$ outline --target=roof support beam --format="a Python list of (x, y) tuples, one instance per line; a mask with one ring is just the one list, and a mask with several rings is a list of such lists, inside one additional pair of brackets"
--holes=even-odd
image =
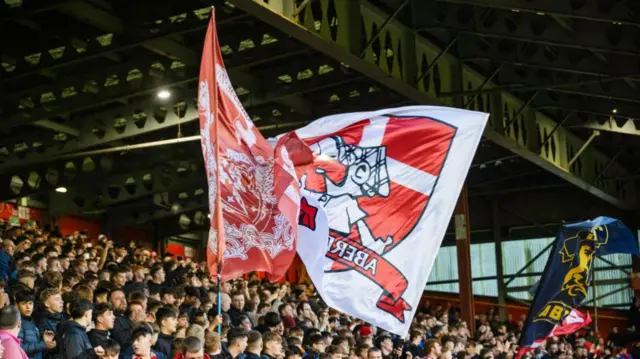
[[(452, 92), (451, 71), (458, 61), (449, 54), (440, 57), (432, 73), (416, 84), (422, 70), (430, 66), (430, 60), (436, 57), (442, 50), (397, 21), (393, 20), (387, 26), (386, 41), (377, 40), (371, 48), (366, 50), (364, 58), (359, 58), (360, 50), (357, 45), (364, 43), (389, 16), (364, 0), (357, 6), (340, 3), (335, 3), (338, 22), (327, 19), (325, 14), (315, 14), (309, 9), (303, 9), (305, 22), (301, 25), (269, 9), (264, 2), (250, 0), (233, 0), (236, 6), (302, 42), (342, 63), (347, 67), (363, 74), (404, 96), (413, 102), (422, 104), (453, 105), (452, 99), (439, 99), (438, 94), (442, 92)], [(631, 182), (621, 194), (615, 184), (602, 181), (591, 183), (600, 177), (594, 170), (609, 164), (610, 172), (627, 173), (624, 168), (592, 147), (586, 149), (580, 159), (587, 164), (580, 173), (567, 166), (570, 147), (580, 148), (586, 142), (562, 127), (556, 129), (550, 147), (553, 151), (537, 153), (538, 146), (547, 133), (557, 126), (557, 122), (527, 106), (513, 122), (510, 116), (523, 106), (523, 102), (508, 93), (503, 92), (492, 96), (485, 95), (479, 96), (470, 108), (486, 111), (490, 105), (492, 114), (491, 122), (485, 132), (485, 137), (516, 154), (557, 175), (569, 182), (621, 208), (632, 208), (635, 201), (635, 189)], [(482, 76), (466, 66), (462, 66), (462, 79), (464, 88), (478, 88), (485, 80)], [(361, 18), (364, 22), (364, 34), (345, 27), (352, 22), (357, 23)], [(315, 27), (316, 21), (327, 25), (318, 32)], [(508, 130), (502, 127), (511, 121), (513, 125)], [(496, 86), (492, 82), (484, 87)], [(401, 51), (403, 56), (394, 56)], [(332, 23), (333, 28), (326, 28)]]
[[(431, 25), (418, 30), (423, 33), (446, 30), (483, 37), (505, 39), (542, 44), (589, 50), (604, 53), (618, 54), (635, 57), (640, 51), (633, 38), (632, 32), (625, 31), (611, 22), (607, 24), (603, 23), (580, 20), (574, 22), (575, 35), (565, 29), (551, 18), (533, 13), (502, 12), (494, 12), (488, 20), (486, 16), (486, 10), (453, 3), (437, 3), (438, 7), (432, 10), (445, 15), (441, 18), (430, 17)], [(613, 42), (606, 34), (614, 33), (617, 39)], [(460, 17), (467, 18), (464, 22), (459, 21)]]
[(640, 136), (640, 123), (636, 124), (636, 120), (632, 119), (628, 119), (620, 118), (608, 117), (610, 118), (603, 122), (594, 119), (587, 121), (584, 125), (584, 127), (592, 129), (636, 136)]
[(640, 26), (640, 22), (636, 14), (622, 2), (613, 3), (612, 9), (606, 12), (601, 10), (598, 1), (594, 0), (586, 0), (582, 6), (574, 7), (572, 3), (553, 0), (538, 0), (534, 1), (520, 0), (437, 0), (435, 1), (466, 5), (470, 5), (482, 7), (487, 7), (509, 11), (526, 12), (536, 14), (545, 14), (565, 19), (579, 19), (595, 21), (611, 24), (613, 22), (617, 22), (623, 25)]
[[(208, 24), (208, 17), (202, 19), (192, 12), (187, 12), (182, 22), (175, 22), (165, 18), (151, 29), (127, 36), (114, 35), (108, 40), (101, 38), (89, 38), (81, 42), (75, 39), (70, 39), (61, 46), (62, 52), (56, 51), (51, 53), (49, 48), (42, 49), (37, 63), (30, 63), (25, 59), (26, 53), (11, 59), (1, 59), (10, 63), (14, 66), (10, 72), (0, 67), (0, 86), (7, 83), (20, 80), (28, 76), (51, 72), (59, 68), (73, 65), (85, 61), (137, 47), (161, 39), (181, 34), (187, 34), (205, 29)], [(230, 24), (246, 16), (232, 12), (228, 14), (222, 12), (217, 20), (219, 25)]]
[(640, 64), (633, 58), (616, 56), (612, 57), (607, 65), (603, 66), (602, 62), (590, 53), (583, 50), (549, 46), (541, 44), (522, 43), (515, 41), (509, 44), (512, 48), (504, 49), (504, 43), (496, 39), (487, 38), (479, 39), (471, 35), (460, 35), (459, 57), (463, 62), (470, 61), (485, 60), (496, 63), (504, 63), (514, 66), (559, 71), (594, 76), (617, 76), (634, 73), (640, 73)]

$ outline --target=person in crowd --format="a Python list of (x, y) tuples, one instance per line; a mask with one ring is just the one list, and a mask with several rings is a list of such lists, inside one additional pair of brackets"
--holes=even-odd
[(21, 326), (18, 338), (21, 342), (22, 347), (30, 359), (42, 359), (45, 352), (56, 347), (55, 336), (53, 332), (49, 331), (41, 334), (38, 328), (31, 318), (33, 313), (35, 300), (35, 295), (32, 290), (22, 289), (16, 293), (15, 298), (16, 305), (21, 315)]
[(87, 334), (87, 330), (92, 324), (92, 316), (93, 304), (86, 299), (80, 298), (71, 302), (70, 309), (71, 320), (65, 322), (61, 324), (59, 329), (60, 333), (60, 351), (62, 359), (93, 359), (97, 356), (104, 356), (104, 350), (101, 346), (93, 347)]
[(9, 305), (0, 309), (0, 358), (15, 359), (27, 359), (28, 357), (24, 350), (20, 345), (20, 341), (17, 337), (19, 334), (21, 327), (21, 319), (19, 310), (15, 306)]
[[(521, 313), (508, 313), (503, 322), (495, 307), (478, 313), (474, 322), (461, 321), (460, 310), (449, 303), (424, 302), (418, 309), (406, 337), (400, 337), (328, 307), (309, 283), (271, 283), (260, 279), (256, 273), (220, 284), (222, 315), (218, 315), (218, 287), (210, 280), (205, 264), (165, 253), (157, 253), (134, 244), (115, 244), (104, 236), (93, 238), (81, 230), (63, 237), (57, 230), (50, 231), (34, 228), (0, 226), (0, 321), (0, 359), (37, 359), (304, 359), (514, 359), (524, 320)], [(525, 354), (524, 359), (640, 359), (640, 331), (636, 330), (640, 299), (635, 299), (628, 326), (613, 328), (610, 333), (585, 330), (573, 335), (550, 338), (534, 351)], [(476, 329), (472, 336), (469, 329)]]
[(93, 313), (93, 320), (94, 326), (88, 334), (89, 340), (94, 347), (101, 346), (108, 340), (110, 340), (111, 335), (110, 331), (114, 328), (115, 318), (111, 305), (108, 303), (99, 303), (94, 306)]
[(232, 328), (228, 331), (227, 338), (227, 347), (222, 356), (223, 359), (235, 359), (242, 355), (245, 351), (247, 347), (247, 335), (243, 328)]
[(168, 307), (158, 308), (156, 316), (157, 323), (160, 329), (160, 332), (154, 347), (154, 350), (165, 355), (165, 356), (169, 357), (172, 351), (172, 345), (177, 329), (177, 319), (178, 315), (175, 309)]

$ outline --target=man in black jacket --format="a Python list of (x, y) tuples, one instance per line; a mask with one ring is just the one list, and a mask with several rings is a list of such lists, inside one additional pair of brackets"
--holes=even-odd
[(168, 358), (171, 357), (172, 351), (172, 344), (174, 339), (174, 335), (176, 331), (178, 313), (172, 307), (163, 307), (158, 309), (156, 316), (156, 321), (160, 329), (159, 335), (155, 345), (153, 348), (156, 352), (163, 354)]
[(60, 351), (62, 359), (95, 359), (104, 354), (104, 350), (99, 346), (94, 348), (90, 342), (85, 329), (91, 325), (93, 306), (91, 302), (83, 298), (72, 302), (70, 308), (70, 312), (72, 320), (62, 323), (59, 328), (60, 336)]
[(95, 326), (88, 334), (89, 339), (93, 347), (100, 346), (110, 338), (110, 332), (114, 327), (115, 317), (111, 305), (108, 303), (100, 303), (95, 305), (93, 311), (93, 315)]

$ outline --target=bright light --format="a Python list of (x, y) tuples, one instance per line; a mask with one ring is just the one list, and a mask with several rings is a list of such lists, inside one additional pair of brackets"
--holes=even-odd
[(162, 90), (157, 93), (157, 97), (160, 99), (168, 99), (171, 95), (171, 93), (167, 90)]
[(612, 110), (613, 115), (614, 114), (616, 114), (618, 110), (615, 108)]
[(67, 192), (67, 188), (65, 187), (59, 187), (55, 189), (56, 192), (61, 193), (65, 193)]
[(206, 216), (210, 219), (211, 218), (211, 214), (209, 214)]

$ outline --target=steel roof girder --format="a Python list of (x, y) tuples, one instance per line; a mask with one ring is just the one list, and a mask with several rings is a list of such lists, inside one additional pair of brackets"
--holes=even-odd
[[(304, 27), (266, 8), (260, 1), (246, 0), (235, 0), (234, 4), (241, 9), (331, 57), (352, 69), (363, 74), (417, 103), (427, 104), (452, 105), (453, 98), (438, 98), (439, 93), (453, 91), (451, 70), (455, 67), (456, 58), (449, 54), (439, 56), (441, 49), (413, 32), (398, 21), (392, 19), (385, 28), (385, 33), (376, 46), (382, 53), (373, 53), (375, 47), (367, 49), (364, 59), (358, 57), (352, 50), (335, 42), (330, 32), (317, 31), (314, 27)], [(549, 131), (557, 126), (556, 121), (533, 110), (528, 106), (514, 123), (527, 129), (527, 136), (523, 135), (522, 131), (499, 132), (491, 126), (486, 129), (485, 136), (505, 148), (603, 199), (620, 207), (629, 208), (635, 201), (635, 195), (629, 194), (622, 199), (615, 188), (600, 188), (578, 173), (573, 173), (566, 163), (534, 151), (537, 147), (534, 134), (544, 132), (543, 128), (550, 127)], [(342, 15), (350, 19), (361, 18), (364, 23), (364, 40), (372, 36), (374, 28), (381, 26), (390, 16), (376, 8), (365, 0), (361, 0), (359, 9)], [(569, 144), (581, 144), (585, 142), (561, 126), (553, 135), (558, 137), (556, 150), (566, 159)], [(472, 82), (472, 88), (477, 88), (484, 82), (485, 78), (468, 67), (462, 66), (463, 85)], [(402, 71), (404, 62), (411, 62), (411, 67), (416, 68), (419, 76), (427, 67), (434, 72), (415, 86), (415, 79), (408, 75), (409, 71)], [(512, 113), (523, 106), (523, 101), (507, 93), (500, 93), (500, 101), (506, 103), (508, 113)], [(591, 165), (603, 165), (610, 163), (610, 158), (590, 147), (590, 151), (594, 154), (588, 157)], [(325, 20), (326, 14), (305, 13), (304, 16), (311, 16), (309, 22), (332, 23)], [(410, 53), (415, 53), (416, 57), (395, 56), (402, 47), (414, 47)], [(437, 66), (431, 66), (430, 59), (438, 58)], [(492, 119), (495, 123), (506, 121), (503, 117)], [(625, 173), (624, 168), (614, 163), (614, 167)], [(338, 18), (337, 24), (339, 33), (342, 19)], [(491, 103), (489, 99), (483, 98), (483, 105)], [(632, 183), (629, 192), (636, 193)], [(385, 50), (387, 46), (392, 46), (392, 52)], [(496, 84), (490, 83), (485, 86), (489, 88)], [(312, 16), (321, 16), (318, 20)]]
[(496, 63), (505, 63), (517, 66), (550, 70), (597, 76), (618, 76), (633, 73), (640, 73), (640, 64), (635, 58), (614, 56), (610, 58), (608, 62), (604, 63), (588, 51), (558, 47), (553, 47), (549, 50), (545, 50), (546, 45), (514, 42), (518, 47), (517, 51), (501, 51), (498, 42), (493, 39), (489, 39), (481, 44), (477, 38), (470, 35), (460, 35), (459, 57), (464, 61), (487, 60)]
[[(598, 22), (574, 21), (575, 34), (568, 31), (550, 17), (530, 13), (498, 12), (493, 14), (497, 19), (492, 23), (487, 23), (484, 11), (475, 11), (475, 8), (453, 3), (439, 3), (444, 9), (438, 10), (445, 15), (441, 18), (431, 17), (431, 26), (418, 30), (422, 32), (446, 30), (485, 37), (492, 37), (575, 48), (589, 49), (599, 52), (620, 54), (630, 56), (636, 56), (640, 51), (633, 38), (632, 33), (628, 28), (612, 23), (607, 24)], [(607, 38), (607, 34), (613, 30), (622, 31), (620, 38), (614, 43)], [(468, 21), (463, 23), (459, 20), (459, 16), (466, 16), (472, 14)]]

